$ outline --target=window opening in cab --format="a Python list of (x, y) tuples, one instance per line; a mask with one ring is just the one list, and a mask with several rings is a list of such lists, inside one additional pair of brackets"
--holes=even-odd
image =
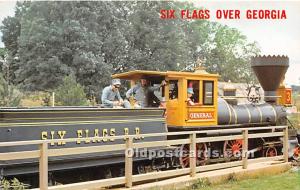
[(187, 98), (190, 98), (192, 102), (196, 104), (197, 103), (199, 103), (199, 80), (188, 80), (187, 83), (187, 88), (188, 88), (186, 93), (191, 92), (193, 92), (192, 96)]
[(170, 80), (169, 83), (169, 98), (170, 100), (177, 99), (178, 99), (178, 80)]
[(213, 105), (213, 101), (214, 93), (213, 95), (214, 82), (212, 81), (203, 81), (203, 105)]

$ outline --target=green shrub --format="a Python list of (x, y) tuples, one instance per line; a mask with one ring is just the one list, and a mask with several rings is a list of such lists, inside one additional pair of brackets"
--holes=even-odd
[(207, 178), (201, 178), (197, 180), (191, 187), (191, 189), (196, 190), (198, 189), (207, 187), (211, 185), (211, 184)]
[(228, 182), (234, 182), (238, 181), (237, 177), (235, 173), (231, 173), (228, 177)]
[(24, 190), (29, 188), (29, 185), (23, 183), (18, 180), (19, 179), (13, 178), (15, 179), (9, 180), (4, 179), (0, 180), (0, 189), (3, 190)]
[(5, 107), (12, 107), (19, 106), (22, 95), (18, 89), (14, 86), (13, 85), (9, 85), (7, 81), (4, 79), (2, 75), (0, 75), (0, 106)]
[(68, 106), (83, 106), (88, 105), (88, 101), (87, 100), (85, 92), (84, 94), (84, 89), (81, 85), (77, 83), (75, 77), (72, 75), (71, 75), (64, 78), (62, 85), (59, 86), (55, 92), (55, 105)]

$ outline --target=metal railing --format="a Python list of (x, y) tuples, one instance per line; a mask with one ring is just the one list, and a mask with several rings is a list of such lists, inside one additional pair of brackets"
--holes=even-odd
[[(221, 129), (201, 131), (175, 132), (163, 133), (141, 134), (144, 138), (151, 137), (166, 136), (187, 135), (190, 137), (185, 139), (165, 140), (149, 142), (133, 142), (137, 135), (114, 136), (109, 136), (111, 140), (125, 139), (124, 143), (109, 145), (104, 145), (81, 147), (49, 149), (48, 146), (51, 143), (56, 143), (61, 142), (61, 139), (49, 140), (18, 141), (16, 142), (0, 142), (0, 147), (20, 146), (31, 145), (40, 145), (38, 150), (15, 152), (10, 152), (0, 153), (0, 161), (26, 159), (35, 158), (39, 158), (39, 182), (41, 190), (56, 189), (70, 189), (75, 190), (105, 187), (116, 185), (124, 185), (127, 187), (132, 187), (133, 183), (149, 180), (172, 177), (189, 174), (192, 178), (198, 172), (238, 166), (242, 166), (243, 169), (247, 169), (249, 163), (255, 163), (264, 161), (281, 160), (288, 162), (288, 130), (287, 126), (272, 126), (270, 127), (241, 128), (237, 129)], [(69, 184), (48, 187), (48, 157), (65, 156), (79, 154), (95, 153), (117, 151), (125, 151), (127, 152), (133, 149), (179, 145), (185, 144), (189, 144), (190, 152), (196, 152), (196, 144), (199, 143), (243, 139), (242, 150), (242, 160), (208, 165), (200, 166), (196, 166), (196, 156), (191, 155), (189, 158), (189, 167), (187, 168), (178, 169), (148, 173), (144, 174), (133, 175), (133, 157), (129, 154), (125, 154), (125, 176), (121, 177)], [(263, 138), (265, 137), (283, 137), (283, 155), (279, 156), (248, 159), (248, 140), (255, 138)], [(109, 137), (92, 137), (90, 138), (74, 138), (64, 139), (64, 142), (75, 142), (79, 140), (87, 141), (107, 139)], [(197, 137), (197, 134), (209, 133), (207, 132), (218, 132), (235, 133), (232, 135), (228, 135), (209, 137)], [(249, 133), (249, 131), (253, 131), (266, 130), (266, 129), (272, 131), (270, 132)]]

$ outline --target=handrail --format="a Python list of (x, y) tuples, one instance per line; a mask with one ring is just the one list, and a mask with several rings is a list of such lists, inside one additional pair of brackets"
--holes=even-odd
[[(50, 157), (71, 155), (92, 153), (107, 152), (119, 150), (124, 150), (125, 152), (125, 177), (93, 181), (92, 180), (88, 186), (85, 181), (85, 187), (103, 187), (118, 184), (125, 184), (126, 187), (132, 187), (133, 182), (148, 180), (153, 178), (153, 176), (148, 174), (133, 175), (132, 171), (133, 167), (133, 159), (132, 155), (126, 153), (134, 148), (157, 147), (168, 146), (180, 144), (189, 144), (190, 148), (190, 168), (186, 168), (161, 172), (159, 174), (155, 174), (155, 178), (171, 177), (189, 173), (192, 178), (197, 172), (212, 169), (218, 169), (226, 167), (241, 166), (245, 169), (247, 169), (249, 163), (255, 162), (255, 160), (268, 160), (283, 159), (286, 163), (288, 160), (288, 126), (272, 126), (268, 127), (257, 127), (249, 128), (227, 129), (197, 131), (177, 132), (141, 134), (144, 138), (149, 137), (179, 135), (188, 135), (188, 138), (183, 139), (183, 138), (168, 140), (164, 140), (148, 142), (134, 142), (135, 135), (109, 136), (101, 137), (79, 138), (60, 139), (48, 140), (19, 141), (15, 142), (0, 142), (0, 147), (35, 145), (39, 145), (39, 149), (31, 151), (10, 152), (0, 153), (0, 160), (12, 160), (32, 158), (39, 158), (40, 189), (44, 190), (53, 189), (68, 189), (68, 187), (72, 187), (72, 189), (79, 189), (82, 187), (82, 183), (59, 186), (48, 187), (48, 158)], [(202, 166), (196, 166), (196, 143), (202, 142), (214, 142), (235, 139), (243, 139), (242, 155), (242, 161)], [(283, 136), (283, 148), (284, 152), (283, 156), (280, 156), (268, 158), (259, 158), (248, 160), (248, 139), (252, 138), (273, 137), (276, 136)], [(93, 146), (49, 149), (48, 146), (51, 143), (63, 142), (75, 142), (79, 140), (83, 141), (88, 140), (102, 140), (107, 138), (114, 139), (125, 139), (124, 143), (109, 145), (99, 145)], [(209, 132), (228, 132), (241, 133), (241, 134), (214, 136), (216, 137), (197, 137), (197, 134), (202, 134)], [(249, 131), (258, 130), (265, 130), (267, 129), (272, 131), (268, 133), (264, 132), (249, 135)], [(275, 131), (275, 129), (283, 129), (282, 132)]]

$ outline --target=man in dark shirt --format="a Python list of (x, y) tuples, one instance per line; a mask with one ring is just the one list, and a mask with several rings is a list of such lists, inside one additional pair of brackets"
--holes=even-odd
[(128, 90), (126, 94), (126, 98), (131, 99), (129, 98), (133, 96), (134, 100), (135, 98), (136, 104), (133, 106), (136, 108), (140, 108), (149, 107), (149, 100), (150, 96), (155, 96), (154, 93), (154, 91), (159, 91), (162, 86), (166, 85), (166, 81), (162, 81), (161, 85), (157, 86), (150, 86), (148, 85), (148, 81), (145, 79), (141, 79), (139, 84), (136, 85), (132, 88)]

